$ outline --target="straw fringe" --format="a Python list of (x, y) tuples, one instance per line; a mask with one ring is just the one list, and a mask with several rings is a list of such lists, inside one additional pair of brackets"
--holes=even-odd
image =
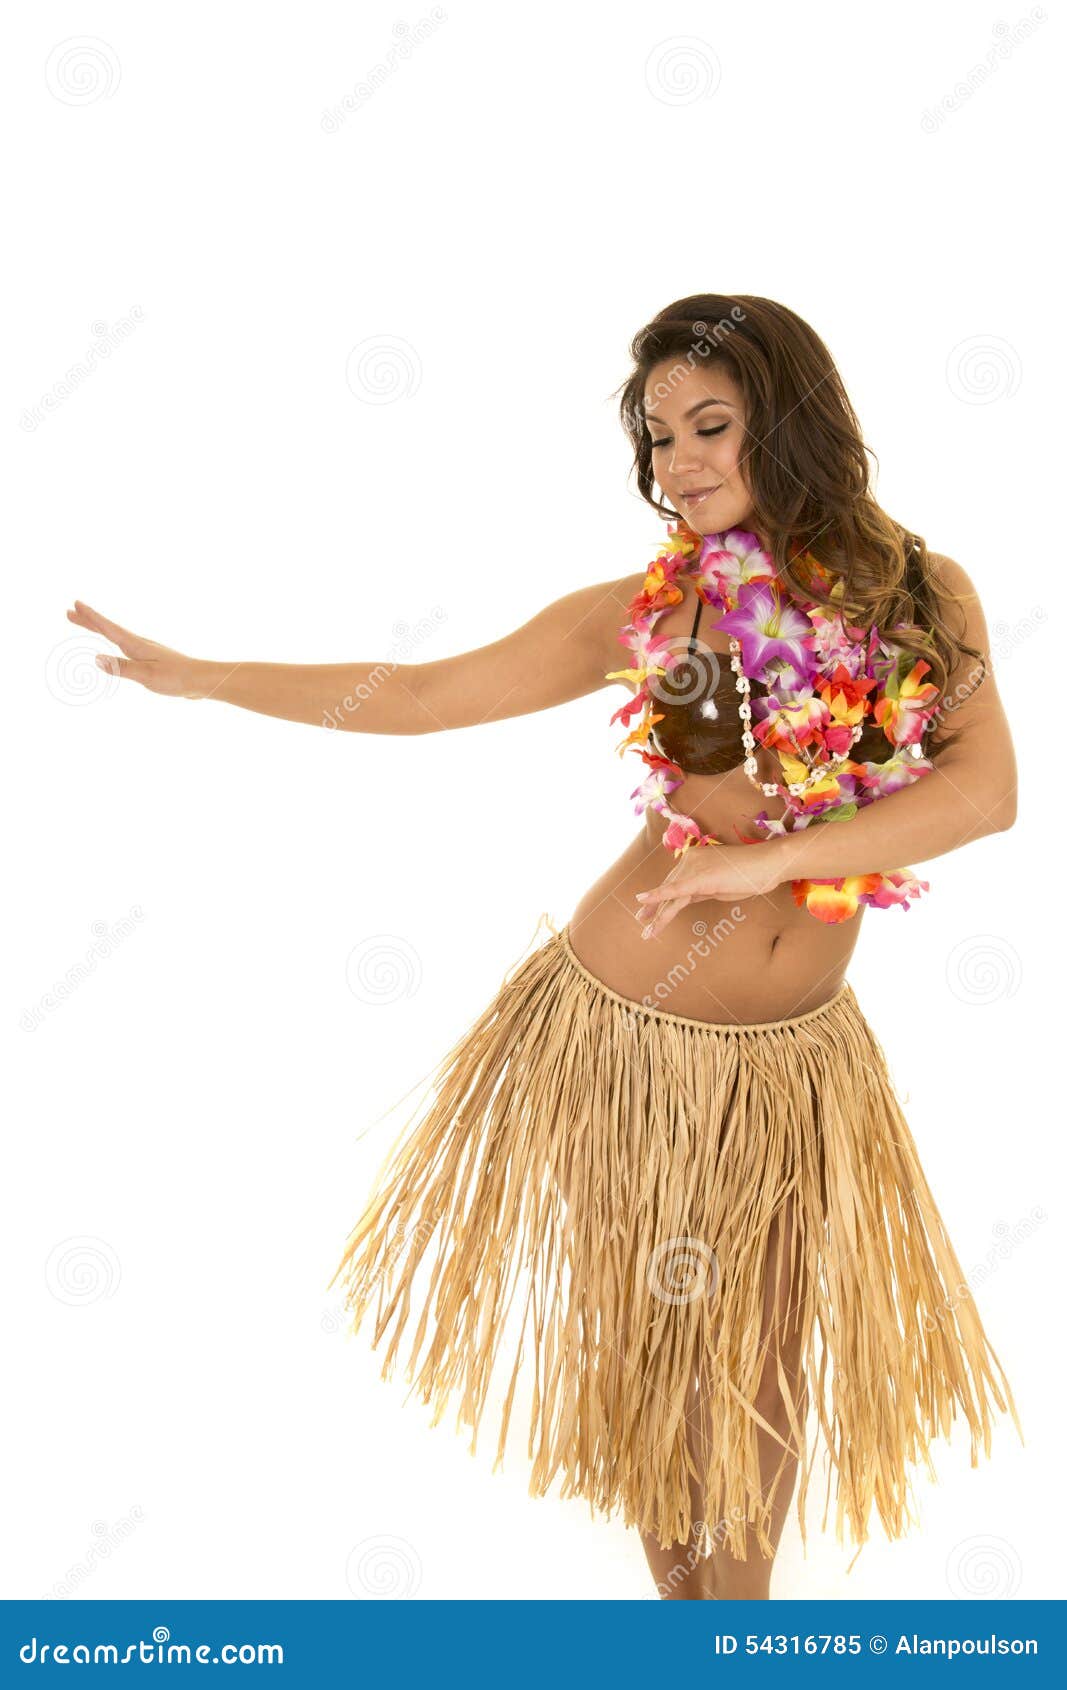
[[(698, 1371), (713, 1428), (702, 1474), (703, 1518), (742, 1560), (747, 1521), (766, 1557), (771, 1503), (791, 1452), (799, 1459), (796, 1507), (806, 1550), (805, 1505), (820, 1432), (829, 1458), (824, 1531), (836, 1477), (836, 1537), (863, 1546), (873, 1506), (889, 1539), (909, 1530), (909, 1466), (921, 1461), (936, 1479), (928, 1444), (961, 1414), (971, 1429), (971, 1465), (990, 1453), (991, 1401), (1022, 1430), (1006, 1377), (987, 1339), (893, 1090), (884, 1055), (847, 982), (827, 1005), (785, 1021), (738, 1027), (694, 1021), (630, 1003), (590, 975), (554, 926), (551, 939), (511, 968), (490, 1004), (441, 1062), (417, 1124), (394, 1144), (330, 1283), (343, 1279), (354, 1334), (377, 1299), (373, 1349), (391, 1329), (381, 1377), (390, 1378), (410, 1315), (414, 1276), (436, 1233), (438, 1250), (410, 1349), (407, 1377), (439, 1422), (454, 1391), (461, 1393), (457, 1422), (478, 1430), (506, 1319), (521, 1277), (527, 1285), (520, 1340), (506, 1392), (494, 1471), (502, 1461), (528, 1326), (532, 1324), (534, 1385), (528, 1444), (531, 1495), (544, 1495), (559, 1471), (563, 1491), (656, 1535), (661, 1546), (687, 1542), (692, 1531), (685, 1404)], [(761, 1326), (773, 1231), (788, 1210), (793, 1219), (788, 1273), (805, 1379), (818, 1422), (811, 1447), (796, 1376), (786, 1373), (776, 1333)], [(788, 1440), (764, 1416), (768, 1365), (785, 1403)], [(783, 1446), (771, 1484), (760, 1483), (759, 1428)]]

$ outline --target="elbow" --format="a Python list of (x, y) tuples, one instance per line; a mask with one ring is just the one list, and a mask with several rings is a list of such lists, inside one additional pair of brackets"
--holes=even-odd
[(959, 801), (960, 820), (970, 838), (1007, 831), (1015, 824), (1017, 811), (1017, 780), (1002, 774), (992, 775), (991, 770), (977, 769), (972, 762), (949, 762), (945, 760), (935, 765), (949, 780)]
[(1017, 813), (1017, 781), (1013, 779), (1003, 785), (997, 797), (994, 813), (997, 819), (997, 831), (1006, 831), (1015, 825)]
[(1006, 831), (1015, 825), (1016, 817), (1016, 806), (1013, 798), (1009, 812), (1003, 815), (999, 823), (998, 831)]
[(990, 798), (986, 813), (994, 832), (1006, 832), (1015, 825), (1017, 811), (1017, 796), (1014, 788), (1006, 793), (1002, 792)]

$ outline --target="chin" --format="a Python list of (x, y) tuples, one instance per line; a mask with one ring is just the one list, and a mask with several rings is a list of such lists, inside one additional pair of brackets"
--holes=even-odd
[(695, 533), (706, 536), (718, 533), (725, 533), (734, 528), (744, 529), (750, 526), (749, 518), (734, 518), (729, 515), (714, 517), (702, 513), (699, 508), (690, 515), (681, 512), (681, 520)]

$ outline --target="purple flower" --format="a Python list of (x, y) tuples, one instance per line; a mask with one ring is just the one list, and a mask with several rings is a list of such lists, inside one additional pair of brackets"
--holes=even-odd
[(768, 684), (779, 677), (780, 660), (806, 682), (812, 679), (819, 669), (808, 643), (813, 630), (809, 618), (792, 603), (778, 600), (769, 582), (762, 580), (743, 584), (739, 587), (737, 607), (718, 622), (717, 627), (739, 639), (745, 671), (749, 678)]

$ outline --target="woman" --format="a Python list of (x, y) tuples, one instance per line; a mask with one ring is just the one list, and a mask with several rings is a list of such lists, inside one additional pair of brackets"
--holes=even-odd
[[(507, 1373), (493, 1372), (518, 1279), (524, 1279), (521, 1340), (533, 1326), (532, 1495), (563, 1473), (563, 1491), (636, 1525), (662, 1597), (767, 1599), (773, 1560), (798, 1476), (800, 1529), (813, 1462), (808, 1409), (825, 1441), (839, 1537), (865, 1542), (872, 1508), (892, 1538), (907, 1531), (909, 1470), (959, 1415), (988, 1455), (992, 1406), (1019, 1417), (927, 1184), (878, 1044), (844, 976), (867, 907), (908, 906), (926, 884), (892, 865), (939, 856), (1014, 823), (1016, 762), (989, 664), (985, 620), (966, 571), (893, 522), (873, 500), (860, 430), (826, 346), (794, 312), (760, 297), (699, 295), (670, 305), (637, 335), (620, 405), (644, 499), (676, 523), (653, 566), (568, 593), (504, 639), (446, 660), (401, 666), (391, 686), (374, 662), (319, 666), (201, 662), (135, 636), (78, 602), (68, 617), (121, 647), (100, 665), (162, 694), (215, 699), (295, 721), (394, 735), (441, 731), (545, 709), (617, 681), (629, 692), (616, 714), (644, 763), (640, 833), (579, 902), (568, 924), (519, 961), (435, 1074), (431, 1097), (391, 1151), (340, 1261), (355, 1329), (376, 1302), (375, 1347), (391, 1327), (384, 1377), (418, 1308), (407, 1374), (439, 1420), (454, 1392), (476, 1440), (490, 1378), (506, 1382), (497, 1459), (502, 1460), (524, 1344)], [(634, 660), (617, 668), (620, 639)]]

